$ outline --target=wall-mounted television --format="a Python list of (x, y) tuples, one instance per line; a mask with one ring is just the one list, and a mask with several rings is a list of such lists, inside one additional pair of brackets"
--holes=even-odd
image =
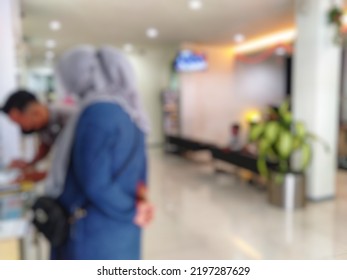
[(191, 72), (204, 71), (208, 69), (208, 63), (205, 55), (201, 53), (194, 52), (191, 50), (182, 50), (177, 55), (174, 63), (174, 67), (177, 72)]

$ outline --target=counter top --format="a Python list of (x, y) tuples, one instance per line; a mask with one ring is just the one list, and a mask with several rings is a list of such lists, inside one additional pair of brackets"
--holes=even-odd
[(0, 241), (8, 239), (19, 239), (24, 238), (28, 231), (29, 223), (28, 219), (23, 218), (19, 218), (21, 219), (4, 220), (0, 221)]

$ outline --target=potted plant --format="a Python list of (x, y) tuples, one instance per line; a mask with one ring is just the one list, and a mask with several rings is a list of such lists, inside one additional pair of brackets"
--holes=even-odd
[[(289, 103), (285, 102), (277, 109), (270, 109), (267, 117), (258, 123), (251, 125), (249, 136), (250, 141), (256, 144), (258, 157), (257, 165), (260, 175), (267, 181), (269, 199), (270, 203), (287, 209), (291, 209), (304, 207), (306, 203), (305, 178), (305, 172), (310, 163), (312, 155), (312, 150), (311, 143), (320, 139), (307, 131), (304, 123), (294, 120), (289, 109)], [(322, 142), (325, 148), (329, 148)]]
[(328, 12), (328, 20), (329, 24), (334, 25), (336, 30), (336, 34), (334, 39), (335, 43), (340, 44), (344, 43), (344, 39), (343, 24), (344, 11), (343, 8), (342, 8), (337, 5), (333, 5), (329, 11)]

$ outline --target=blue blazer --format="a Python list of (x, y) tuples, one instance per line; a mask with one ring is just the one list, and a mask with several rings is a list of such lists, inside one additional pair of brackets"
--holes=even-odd
[[(128, 115), (121, 107), (115, 104), (101, 102), (90, 106), (82, 113), (78, 123), (71, 154), (71, 162), (69, 167), (64, 191), (58, 201), (71, 213), (81, 206), (87, 205), (87, 215), (72, 225), (69, 240), (64, 246), (52, 249), (52, 259), (107, 260), (127, 260), (140, 259), (140, 248), (141, 230), (133, 222), (136, 210), (136, 191), (140, 182), (146, 183), (147, 170), (145, 146), (145, 136), (132, 121)], [(130, 154), (134, 154), (129, 162), (128, 160)], [(123, 169), (120, 175), (116, 173)]]

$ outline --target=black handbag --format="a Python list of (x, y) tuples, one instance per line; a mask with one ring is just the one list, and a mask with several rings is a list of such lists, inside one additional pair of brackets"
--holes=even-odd
[[(37, 199), (34, 203), (32, 207), (33, 214), (33, 218), (32, 222), (38, 231), (43, 234), (54, 248), (59, 247), (65, 244), (68, 239), (70, 232), (70, 227), (75, 221), (84, 217), (88, 214), (86, 209), (90, 203), (88, 200), (82, 207), (77, 209), (73, 214), (68, 213), (62, 205), (55, 199), (46, 196), (42, 196)], [(130, 154), (122, 167), (112, 177), (113, 180), (116, 180), (119, 175), (125, 170), (131, 161), (135, 154), (137, 141), (134, 140), (132, 148)]]
[(68, 238), (70, 231), (70, 226), (69, 215), (67, 212), (56, 200), (46, 196), (42, 196), (37, 199), (33, 205), (32, 209), (34, 216), (32, 222), (38, 231), (44, 235), (50, 243), (52, 247), (58, 247), (64, 244)]

